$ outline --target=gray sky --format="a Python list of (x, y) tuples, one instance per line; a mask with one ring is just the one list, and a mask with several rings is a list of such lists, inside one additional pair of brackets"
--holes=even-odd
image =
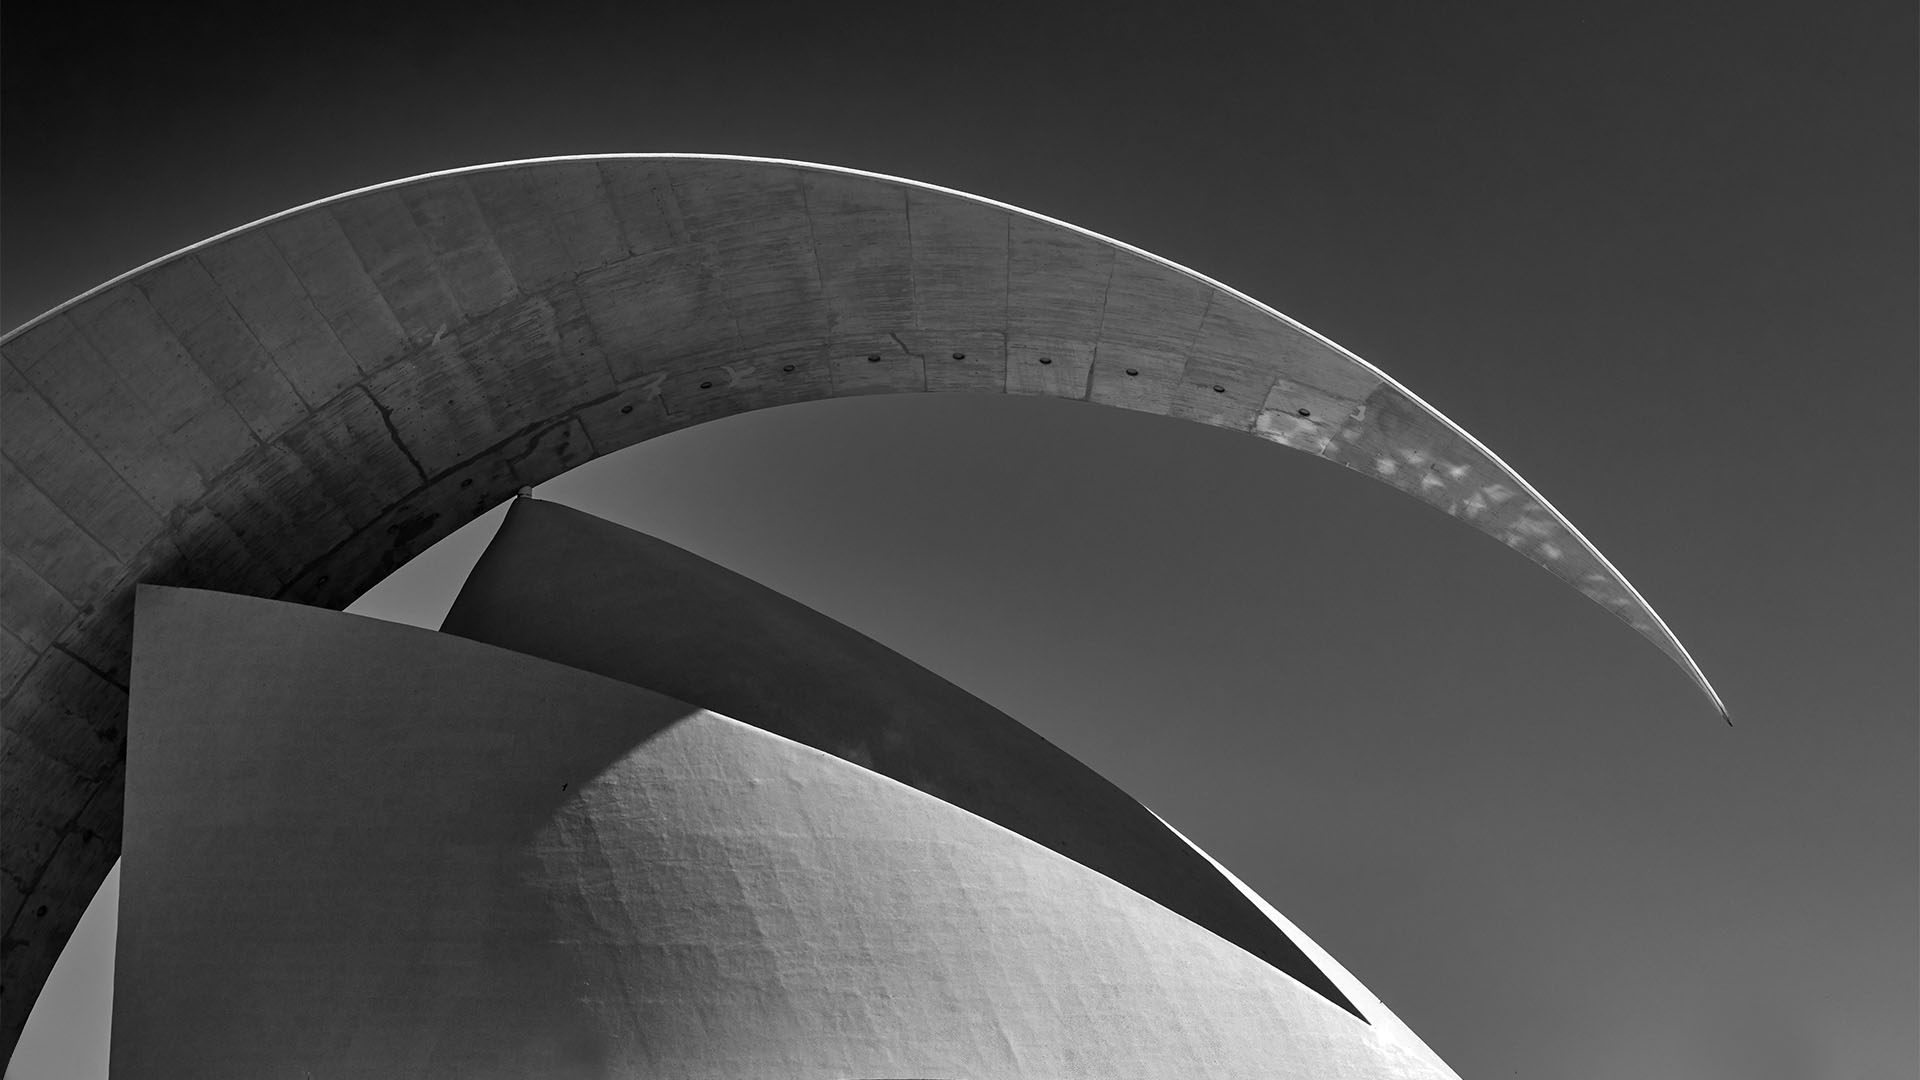
[[(180, 245), (311, 198), (437, 168), (562, 152), (680, 150), (789, 156), (904, 175), (990, 196), (1096, 229), (1216, 276), (1353, 348), (1462, 423), (1535, 483), (1640, 587), (1716, 682), (1740, 726), (1727, 730), (1679, 671), (1601, 610), (1487, 539), (1360, 476), (1243, 436), (1076, 403), (977, 398), (828, 401), (730, 419), (655, 440), (546, 485), (540, 493), (646, 530), (759, 579), (887, 643), (1035, 727), (1162, 813), (1317, 938), (1465, 1076), (1911, 1077), (1916, 1071), (1916, 714), (1915, 14), (1910, 3), (1210, 6), (929, 10), (915, 17), (552, 4), (387, 17), (331, 4), (290, 30), (221, 4), (135, 13), (8, 14), (0, 118), (5, 326)], [(418, 616), (429, 600), (401, 597), (382, 610)]]

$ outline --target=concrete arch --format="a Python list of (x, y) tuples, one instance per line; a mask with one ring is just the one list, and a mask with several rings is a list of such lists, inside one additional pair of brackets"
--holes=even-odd
[(1495, 536), (1619, 615), (1682, 667), (1719, 706), (1706, 679), (1644, 599), (1541, 495), (1476, 440), (1386, 375), (1314, 332), (1227, 286), (1118, 242), (992, 201), (906, 180), (798, 162), (696, 155), (623, 155), (506, 163), (420, 177), (337, 196), (220, 235), (113, 280), (0, 339), (6, 608), (0, 640), (0, 693), (5, 693), (4, 1026), (9, 1048), (51, 964), (119, 848), (132, 600), (136, 583), (181, 584), (340, 608), (398, 565), (519, 488), (668, 430), (737, 412), (830, 396), (919, 391), (1018, 393), (1091, 401), (1230, 428), (1349, 465)]

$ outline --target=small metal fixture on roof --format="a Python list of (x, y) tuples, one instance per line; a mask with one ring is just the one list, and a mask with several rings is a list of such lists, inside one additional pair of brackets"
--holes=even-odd
[(534, 495), (534, 488), (531, 486), (522, 486), (516, 493), (517, 496), (523, 498), (532, 498)]

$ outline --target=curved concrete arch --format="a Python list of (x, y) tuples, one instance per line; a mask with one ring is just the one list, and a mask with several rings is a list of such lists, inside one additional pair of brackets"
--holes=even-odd
[(183, 584), (340, 608), (402, 562), (521, 487), (668, 430), (741, 411), (831, 396), (917, 391), (1018, 393), (1097, 402), (1239, 430), (1356, 468), (1495, 536), (1624, 618), (1718, 698), (1680, 644), (1635, 589), (1539, 493), (1472, 437), (1383, 373), (1312, 331), (1227, 286), (1129, 246), (1010, 206), (921, 183), (799, 162), (697, 155), (625, 155), (516, 162), (441, 173), (352, 192), (236, 229), (121, 276), (0, 339), (6, 608), (0, 640), (0, 692), (5, 692), (4, 1021), (9, 1046), (63, 942), (119, 848), (132, 599), (136, 583)]

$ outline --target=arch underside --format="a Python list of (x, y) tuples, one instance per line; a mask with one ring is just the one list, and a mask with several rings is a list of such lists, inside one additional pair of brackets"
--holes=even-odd
[(185, 585), (341, 608), (396, 567), (513, 493), (596, 457), (681, 427), (753, 409), (829, 397), (906, 392), (1011, 393), (1087, 401), (1208, 423), (1333, 460), (1393, 486), (1504, 542), (1627, 621), (1713, 693), (1676, 640), (1631, 586), (1536, 491), (1465, 433), (1376, 369), (1236, 291), (1124, 245), (999, 204), (910, 182), (809, 165), (728, 158), (630, 156), (499, 165), (385, 185), (279, 215), (145, 266), (7, 336), (0, 431), (5, 591), (0, 680), (5, 696), (4, 1023), (9, 1049), (48, 970), (119, 849), (133, 589), (137, 583)]

